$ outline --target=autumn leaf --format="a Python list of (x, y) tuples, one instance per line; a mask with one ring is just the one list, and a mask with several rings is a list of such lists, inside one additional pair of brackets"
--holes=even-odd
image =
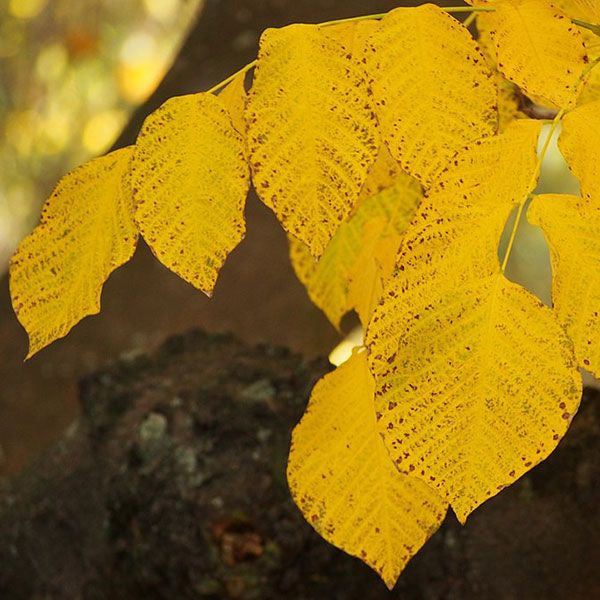
[(497, 88), (498, 94), (498, 119), (499, 123), (498, 130), (501, 133), (505, 131), (509, 124), (516, 119), (527, 117), (521, 110), (521, 102), (522, 94), (517, 85), (505, 78), (503, 74), (498, 71), (495, 57), (496, 51), (490, 35), (490, 22), (489, 13), (483, 12), (478, 14), (476, 19), (478, 36), (477, 37), (477, 42), (493, 73), (493, 80)]
[(579, 365), (593, 373), (597, 378), (600, 374), (600, 203), (568, 195), (549, 195), (536, 196), (528, 211), (529, 221), (543, 229), (550, 247), (553, 273), (553, 304), (557, 317), (573, 341)]
[(600, 5), (597, 0), (560, 0), (556, 3), (571, 17), (587, 22), (592, 25), (596, 24), (600, 24)]
[(390, 230), (389, 223), (384, 219), (373, 219), (365, 224), (360, 250), (348, 274), (348, 301), (350, 306), (355, 309), (364, 327), (369, 323), (374, 309), (381, 295), (385, 282), (393, 271), (395, 260), (402, 238), (402, 234)]
[[(388, 261), (394, 259), (401, 238), (422, 199), (421, 186), (407, 174), (399, 174), (394, 185), (363, 201), (351, 219), (342, 224), (318, 261), (314, 259), (305, 245), (290, 237), (290, 257), (297, 276), (306, 288), (313, 302), (322, 309), (335, 327), (339, 328), (341, 319), (349, 310), (358, 309), (365, 326), (370, 315), (370, 310), (382, 287), (383, 281), (391, 271)], [(364, 270), (365, 262), (369, 263), (368, 270)]]
[(577, 108), (566, 115), (563, 120), (563, 128), (559, 140), (559, 147), (570, 169), (580, 182), (582, 195), (596, 202), (600, 202), (600, 163), (598, 159), (600, 152), (600, 100)]
[(425, 184), (446, 164), (456, 151), (469, 142), (494, 134), (497, 128), (497, 91), (492, 78), (492, 74), (469, 32), (452, 17), (434, 5), (428, 4), (417, 8), (401, 8), (391, 11), (382, 19), (380, 28), (369, 39), (367, 56), (369, 73), (382, 135), (392, 154), (407, 172)]
[(365, 55), (368, 40), (380, 26), (380, 21), (372, 19), (356, 21), (342, 23), (332, 26), (324, 27), (323, 31), (343, 46), (351, 55), (354, 62), (360, 62)]
[[(381, 142), (377, 157), (368, 174), (360, 193), (356, 208), (360, 207), (362, 202), (393, 186), (399, 178), (406, 178), (407, 174), (403, 171), (399, 163), (391, 155), (386, 145)], [(418, 189), (418, 183), (414, 180), (414, 184)]]
[(240, 72), (233, 78), (231, 82), (222, 89), (218, 97), (223, 103), (232, 121), (234, 127), (241, 136), (245, 138), (246, 125), (244, 116), (247, 98), (245, 83), (246, 72)]
[(497, 249), (502, 229), (512, 208), (528, 196), (535, 184), (536, 157), (535, 152), (539, 124), (523, 120), (515, 122), (505, 134), (487, 139), (464, 150), (437, 181), (404, 238), (394, 274), (389, 280), (366, 334), (370, 367), (377, 381), (376, 409), (380, 415), (379, 427), (391, 456), (402, 471), (421, 477), (448, 499), (462, 523), (473, 509), (548, 456), (567, 429), (580, 400), (581, 386), (570, 341), (550, 310), (523, 288), (507, 280), (500, 270)]
[(12, 303), (18, 318), (30, 337), (27, 359), (44, 347), (67, 334), (82, 318), (99, 312), (102, 286), (112, 271), (129, 260), (135, 249), (138, 234), (133, 219), (133, 210), (129, 171), (132, 148), (128, 147), (89, 162), (71, 172), (60, 181), (44, 206), (40, 224), (19, 245), (10, 263), (10, 288)]
[(546, 0), (498, 0), (493, 4), (495, 11), (486, 14), (484, 18), (489, 23), (490, 35), (495, 47), (495, 57), (498, 68), (508, 79), (516, 84), (529, 96), (545, 105), (562, 108), (570, 108), (576, 103), (581, 84), (581, 78), (589, 60), (578, 28)]
[(559, 146), (569, 166), (581, 183), (582, 198), (565, 195), (545, 195), (536, 197), (528, 211), (529, 220), (543, 229), (550, 247), (553, 273), (553, 304), (557, 317), (573, 340), (579, 365), (600, 377), (600, 186), (600, 101), (577, 108), (565, 116)]
[(262, 35), (258, 61), (247, 105), (248, 145), (254, 185), (260, 198), (273, 210), (286, 230), (309, 247), (315, 257), (320, 256), (342, 222), (348, 217), (355, 205), (368, 172), (377, 155), (379, 141), (376, 122), (367, 91), (366, 77), (360, 64), (354, 62), (342, 45), (316, 25), (294, 25), (280, 29), (269, 29)]
[(228, 254), (241, 240), (245, 234), (244, 207), (249, 184), (249, 173), (245, 157), (242, 137), (234, 128), (231, 117), (220, 99), (210, 94), (201, 93), (173, 98), (169, 100), (147, 118), (137, 139), (131, 169), (137, 222), (143, 237), (159, 260), (182, 278), (210, 296), (215, 285), (218, 273)]
[(363, 352), (356, 354), (330, 374), (322, 378), (313, 389), (308, 407), (293, 433), (287, 472), (289, 486), (294, 500), (308, 521), (320, 535), (340, 549), (360, 558), (375, 570), (391, 590), (406, 564), (440, 525), (446, 512), (447, 504), (423, 482), (398, 472), (387, 453), (377, 429), (373, 402), (374, 384)]

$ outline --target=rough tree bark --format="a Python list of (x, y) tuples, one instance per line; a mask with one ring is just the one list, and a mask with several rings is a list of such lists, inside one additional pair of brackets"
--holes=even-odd
[(328, 545), (313, 532), (291, 502), (284, 477), (291, 428), (298, 421), (313, 383), (329, 368), (324, 360), (307, 361), (285, 349), (266, 345), (250, 348), (228, 336), (212, 336), (198, 331), (169, 340), (154, 356), (129, 357), (83, 381), (81, 388), (82, 417), (52, 452), (14, 482), (0, 497), (0, 597), (8, 599), (161, 599), (206, 598), (339, 600), (387, 598), (466, 599), (586, 599), (600, 597), (600, 416), (598, 393), (589, 391), (567, 437), (548, 460), (477, 510), (462, 528), (451, 514), (441, 529), (409, 565), (392, 594), (363, 564)]

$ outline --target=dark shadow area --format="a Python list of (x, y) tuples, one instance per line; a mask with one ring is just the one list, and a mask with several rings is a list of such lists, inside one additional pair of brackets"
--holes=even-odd
[(329, 367), (323, 359), (308, 361), (284, 348), (268, 345), (250, 347), (229, 336), (215, 336), (195, 331), (169, 340), (154, 355), (130, 357), (85, 379), (81, 386), (82, 417), (58, 445), (18, 478), (0, 497), (0, 598), (11, 600), (42, 598), (49, 600), (221, 599), (360, 600), (391, 598), (413, 599), (498, 600), (510, 599), (583, 600), (600, 597), (600, 416), (598, 392), (589, 389), (567, 435), (550, 458), (476, 510), (462, 528), (451, 513), (441, 528), (410, 563), (391, 594), (369, 568), (326, 543), (316, 535), (293, 504), (284, 478), (291, 429), (300, 418), (313, 384)]

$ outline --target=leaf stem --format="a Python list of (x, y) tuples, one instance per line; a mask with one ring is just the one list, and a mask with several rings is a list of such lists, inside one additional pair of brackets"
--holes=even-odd
[(462, 23), (465, 28), (469, 28), (470, 26), (475, 20), (477, 16), (477, 12), (473, 11)]
[(248, 71), (256, 65), (258, 59), (255, 59), (234, 73), (215, 85), (205, 93), (213, 93), (219, 90), (224, 87), (228, 84), (240, 74)]
[(574, 18), (570, 20), (576, 25), (582, 28), (587, 29), (591, 31), (596, 35), (600, 36), (600, 24), (594, 24)]
[[(546, 139), (537, 160), (536, 167), (530, 181), (528, 188), (532, 191), (539, 176), (543, 162), (553, 136), (565, 113), (565, 109), (561, 109), (553, 120)], [(504, 275), (512, 251), (525, 205), (531, 193), (531, 192), (520, 202), (509, 240), (501, 267), (501, 270)]]

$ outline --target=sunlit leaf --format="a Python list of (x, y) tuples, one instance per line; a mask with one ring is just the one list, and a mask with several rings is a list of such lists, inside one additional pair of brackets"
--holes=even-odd
[(12, 302), (18, 318), (30, 336), (28, 358), (53, 341), (66, 335), (84, 316), (99, 313), (102, 286), (112, 271), (127, 261), (133, 254), (137, 239), (137, 230), (134, 223), (129, 171), (132, 148), (128, 147), (93, 160), (69, 173), (59, 183), (43, 208), (40, 224), (20, 244), (11, 261), (10, 270), (10, 287)]
[(426, 184), (443, 167), (456, 151), (468, 143), (495, 133), (497, 126), (497, 91), (492, 78), (492, 74), (469, 32), (452, 17), (434, 5), (429, 4), (416, 8), (401, 8), (391, 11), (382, 19), (380, 28), (370, 37), (367, 58), (370, 77), (383, 136), (392, 154), (407, 172)]
[(476, 507), (550, 454), (568, 427), (580, 400), (581, 382), (576, 367), (571, 343), (550, 310), (523, 288), (507, 280), (500, 271), (497, 248), (504, 223), (515, 204), (524, 200), (535, 185), (537, 123), (518, 121), (504, 134), (467, 148), (435, 184), (435, 190), (421, 208), (403, 240), (394, 275), (389, 280), (367, 331), (370, 367), (377, 381), (376, 408), (381, 415), (379, 425), (388, 449), (401, 470), (422, 477), (448, 499), (461, 522)]
[(354, 208), (363, 184), (378, 152), (378, 133), (363, 69), (353, 61), (344, 47), (316, 25), (293, 25), (279, 30), (269, 29), (262, 35), (258, 61), (247, 105), (248, 144), (254, 184), (260, 198), (274, 211), (286, 230), (308, 246), (314, 256), (320, 256), (337, 229)]
[(356, 354), (332, 373), (321, 379), (314, 388), (307, 410), (293, 433), (288, 468), (288, 481), (293, 498), (309, 523), (326, 539), (339, 548), (360, 558), (376, 571), (390, 589), (409, 560), (439, 526), (445, 515), (447, 504), (423, 482), (399, 473), (389, 457), (377, 429), (373, 402), (374, 382), (367, 368), (365, 353)]
[(223, 102), (213, 95), (203, 93), (172, 98), (147, 118), (137, 140), (132, 165), (132, 182), (136, 207), (136, 220), (145, 240), (159, 260), (178, 275), (208, 295), (212, 293), (218, 273), (228, 254), (241, 240), (245, 234), (244, 207), (249, 184), (249, 177), (242, 137), (235, 129)]
[(577, 27), (548, 2), (544, 0), (497, 0), (494, 4), (495, 11), (487, 14), (484, 18), (489, 22), (491, 39), (494, 43), (496, 52), (495, 57), (498, 68), (507, 78), (515, 83), (530, 96), (546, 105), (564, 108), (572, 107), (575, 103), (581, 86), (581, 77), (589, 60), (586, 53), (582, 37)]

